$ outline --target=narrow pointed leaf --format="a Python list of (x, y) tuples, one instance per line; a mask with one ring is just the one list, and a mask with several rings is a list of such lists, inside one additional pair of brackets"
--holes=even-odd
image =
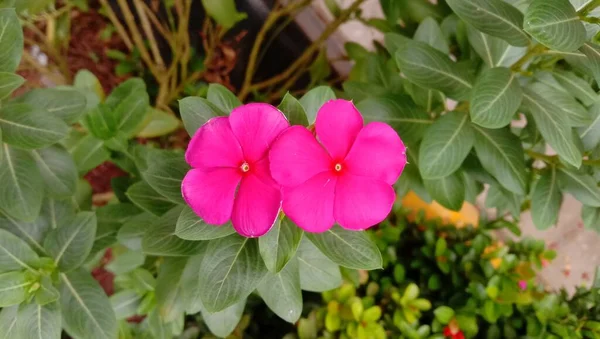
[(342, 278), (339, 266), (332, 261), (326, 256), (306, 237), (304, 236), (297, 251), (297, 257), (299, 265), (301, 289), (314, 292), (322, 292), (339, 287), (342, 283)]
[(596, 207), (600, 207), (600, 188), (598, 188), (597, 184), (593, 177), (587, 174), (578, 172), (567, 168), (560, 168), (557, 175), (558, 176), (558, 180), (562, 190), (574, 196), (574, 197), (585, 205)]
[(571, 127), (586, 126), (590, 123), (592, 119), (588, 110), (584, 107), (570, 94), (563, 89), (558, 82), (555, 83), (556, 87), (551, 86), (546, 83), (536, 82), (529, 85), (528, 89), (533, 91), (548, 102), (552, 102), (553, 106), (561, 110), (568, 118)]
[(595, 148), (600, 142), (600, 101), (597, 101), (589, 110), (590, 115), (593, 120), (586, 126), (579, 127), (577, 131), (582, 140), (583, 144), (585, 150), (591, 150)]
[(521, 104), (522, 98), (522, 91), (515, 74), (506, 68), (492, 68), (482, 72), (479, 77), (472, 92), (472, 97), (470, 109), (470, 113), (472, 122), (481, 126), (488, 128), (498, 128), (506, 126), (510, 123)]
[(541, 43), (554, 50), (568, 52), (574, 51), (581, 47), (586, 40), (586, 30), (576, 11), (568, 0), (534, 0), (529, 6), (525, 14), (524, 23), (524, 30)]
[(559, 70), (555, 70), (553, 74), (556, 80), (572, 95), (578, 99), (586, 106), (590, 106), (596, 102), (598, 98), (598, 94), (596, 94), (589, 83), (572, 72), (565, 71)]
[(497, 67), (509, 67), (524, 55), (527, 51), (527, 47), (518, 47), (510, 45), (509, 43), (499, 38), (485, 34), (469, 25), (467, 31), (469, 42), (476, 52), (490, 68)]
[(558, 214), (562, 200), (562, 196), (560, 192), (558, 183), (557, 172), (555, 168), (551, 168), (550, 170), (545, 172), (533, 186), (531, 204), (531, 213), (534, 224), (537, 229), (544, 230), (556, 224), (558, 218)]
[(63, 121), (40, 108), (26, 104), (11, 104), (3, 107), (0, 111), (0, 127), (3, 131), (3, 140), (7, 143), (21, 148), (32, 149), (39, 148), (51, 145), (66, 137), (68, 132), (68, 127)]
[(56, 145), (48, 148), (37, 150), (32, 150), (31, 153), (35, 159), (48, 192), (52, 197), (70, 197), (75, 193), (78, 176), (77, 168), (70, 154), (61, 146)]
[(0, 200), (0, 209), (5, 213), (16, 219), (26, 221), (32, 221), (36, 219), (40, 212), (43, 196), (43, 190), (39, 189), (43, 185), (41, 176), (36, 166), (36, 162), (27, 151), (10, 147), (6, 144), (2, 144), (3, 150), (3, 156), (0, 160)]
[(593, 76), (596, 81), (600, 83), (600, 46), (592, 42), (586, 42), (579, 50), (585, 57), (573, 57), (569, 59), (569, 63), (574, 63), (582, 66), (585, 72), (590, 72)]
[(266, 234), (259, 238), (259, 243), (260, 253), (266, 266), (271, 272), (276, 273), (282, 270), (295, 254), (304, 232), (287, 217), (282, 220), (278, 218), (271, 230)]
[(305, 111), (300, 102), (289, 93), (286, 93), (278, 107), (279, 110), (282, 111), (292, 126), (293, 125), (297, 125), (308, 126), (308, 119)]
[(465, 184), (461, 171), (457, 171), (445, 177), (437, 179), (424, 180), (425, 187), (433, 199), (434, 200), (443, 206), (451, 210), (459, 211), (461, 208), (465, 199)]
[(80, 266), (85, 260), (90, 253), (93, 245), (96, 232), (97, 222), (95, 213), (89, 212), (80, 212), (70, 223), (54, 230), (46, 237), (44, 244), (45, 249), (54, 259), (61, 271), (66, 272), (70, 271)]
[(62, 328), (61, 324), (62, 318), (58, 303), (50, 303), (42, 306), (31, 301), (30, 303), (21, 305), (19, 308), (17, 318), (17, 325), (20, 336), (20, 338), (35, 339), (60, 339)]
[(299, 266), (297, 258), (293, 258), (279, 273), (275, 273), (269, 272), (266, 277), (257, 288), (259, 294), (271, 310), (281, 318), (291, 323), (295, 323), (301, 317), (303, 303), (302, 298), (302, 294), (300, 286)]

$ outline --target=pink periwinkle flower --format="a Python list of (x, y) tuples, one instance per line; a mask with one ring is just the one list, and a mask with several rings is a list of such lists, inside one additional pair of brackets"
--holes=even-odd
[(232, 111), (229, 117), (217, 117), (210, 120), (199, 129), (193, 137), (186, 152), (186, 160), (193, 168), (186, 175), (182, 184), (182, 193), (186, 202), (207, 224), (222, 225), (230, 220), (235, 230), (241, 235), (248, 237), (258, 237), (268, 232), (276, 220), (281, 204), (280, 186), (273, 180), (269, 171), (268, 151), (271, 144), (282, 131), (289, 127), (289, 123), (281, 112), (271, 105), (258, 103), (254, 103), (238, 107)]
[(522, 291), (525, 291), (526, 290), (528, 285), (527, 283), (528, 282), (524, 280), (520, 280), (518, 283), (519, 287)]
[(318, 112), (315, 124), (316, 139), (312, 132), (303, 126), (293, 126), (283, 132), (272, 145), (269, 155), (271, 172), (274, 178), (282, 187), (282, 208), (286, 215), (300, 227), (309, 232), (323, 232), (329, 229), (336, 223), (349, 230), (363, 230), (384, 220), (391, 210), (396, 197), (393, 185), (403, 170), (406, 163), (405, 146), (396, 132), (387, 124), (375, 122), (364, 125), (363, 118), (350, 100), (331, 100), (323, 105)]

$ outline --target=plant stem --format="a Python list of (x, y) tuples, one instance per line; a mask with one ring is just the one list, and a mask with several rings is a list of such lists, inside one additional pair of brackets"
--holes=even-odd
[(580, 9), (577, 13), (580, 17), (584, 17), (600, 5), (600, 0), (590, 0), (585, 6)]
[(534, 159), (543, 161), (549, 164), (555, 164), (557, 159), (557, 156), (552, 156), (540, 153), (530, 150), (525, 150), (525, 153), (529, 156)]
[(159, 70), (164, 69), (164, 62), (161, 55), (151, 26), (148, 18), (145, 11), (144, 11), (140, 1), (133, 1), (134, 5), (141, 23), (142, 29), (143, 29), (149, 43), (152, 54), (157, 65)]
[(110, 21), (111, 21), (117, 32), (125, 44), (127, 48), (131, 51), (133, 50), (133, 44), (128, 34), (124, 27), (118, 19), (111, 6), (107, 2), (107, 0), (100, 0), (101, 5), (103, 6)]
[(521, 70), (522, 66), (526, 64), (530, 59), (538, 55), (546, 50), (546, 47), (540, 44), (538, 44), (528, 50), (528, 52), (524, 55), (511, 66), (511, 70), (515, 71), (517, 72)]

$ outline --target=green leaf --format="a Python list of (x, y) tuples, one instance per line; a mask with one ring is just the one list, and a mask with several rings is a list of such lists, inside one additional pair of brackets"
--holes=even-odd
[(26, 221), (32, 221), (36, 219), (40, 212), (43, 196), (43, 190), (39, 188), (42, 187), (43, 183), (35, 161), (27, 151), (10, 147), (6, 144), (2, 144), (3, 152), (3, 156), (0, 160), (0, 200), (0, 209), (5, 213), (16, 219)]
[(39, 289), (35, 293), (35, 300), (38, 305), (46, 305), (53, 302), (58, 300), (59, 296), (59, 291), (54, 287), (52, 279), (50, 276), (42, 276), (40, 281), (40, 285)]
[(146, 118), (142, 123), (143, 128), (137, 133), (136, 137), (147, 138), (154, 138), (164, 136), (170, 134), (178, 129), (180, 125), (180, 121), (175, 115), (150, 107), (149, 110), (149, 114), (147, 114)]
[(455, 313), (453, 309), (447, 306), (440, 306), (434, 310), (434, 314), (436, 319), (442, 324), (447, 324), (453, 318)]
[(523, 95), (522, 91), (515, 74), (508, 69), (499, 67), (485, 70), (481, 73), (473, 89), (470, 109), (470, 113), (472, 122), (481, 126), (488, 128), (498, 128), (503, 127), (509, 124), (515, 115), (521, 103)]
[(469, 119), (468, 115), (457, 112), (450, 112), (435, 121), (433, 125), (429, 127), (425, 134), (424, 138), (420, 147), (418, 162), (421, 175), (426, 179), (435, 179), (444, 177), (452, 173), (458, 169), (472, 148), (474, 143), (474, 134)]
[(586, 42), (579, 50), (584, 56), (583, 58), (576, 56), (572, 57), (569, 62), (573, 64), (574, 62), (581, 65), (585, 73), (591, 73), (596, 81), (596, 82), (600, 83), (600, 46), (592, 42)]
[(44, 181), (48, 194), (54, 197), (69, 197), (75, 194), (78, 176), (76, 165), (71, 156), (63, 147), (56, 145), (48, 148), (37, 150), (32, 150), (31, 153), (36, 162), (41, 175)]
[(228, 89), (222, 85), (213, 83), (208, 86), (207, 100), (218, 107), (224, 112), (229, 113), (235, 108), (242, 105), (241, 101)]
[(404, 88), (407, 94), (409, 94), (412, 100), (416, 105), (421, 107), (427, 112), (431, 112), (439, 108), (445, 109), (446, 99), (445, 95), (441, 92), (436, 90), (428, 89), (424, 88), (413, 83), (405, 79), (404, 84)]
[(226, 0), (216, 1), (206, 0), (202, 0), (202, 3), (205, 9), (208, 14), (212, 18), (221, 26), (227, 30), (235, 26), (238, 22), (243, 20), (247, 18), (246, 13), (240, 12), (237, 11), (234, 0)]
[(21, 305), (16, 316), (17, 322), (17, 326), (20, 338), (53, 339), (60, 339), (62, 328), (61, 324), (62, 318), (58, 303), (50, 303), (42, 306), (31, 301), (30, 303)]
[(79, 70), (75, 76), (73, 87), (85, 96), (86, 102), (86, 111), (95, 107), (105, 98), (105, 93), (103, 88), (100, 82), (96, 76), (91, 72), (87, 70)]
[(480, 31), (484, 33), (504, 40), (514, 46), (518, 46), (523, 47), (529, 45), (529, 38), (522, 28), (524, 17), (522, 13), (516, 8), (509, 4), (501, 0), (447, 0), (447, 3), (460, 18)]
[(525, 14), (524, 23), (524, 30), (541, 43), (551, 49), (559, 51), (570, 52), (574, 51), (581, 47), (586, 40), (586, 31), (584, 26), (575, 10), (568, 0), (534, 0), (529, 6)]
[(302, 96), (302, 97), (299, 101), (306, 113), (309, 125), (315, 122), (318, 110), (320, 109), (323, 104), (330, 100), (336, 99), (335, 94), (331, 88), (327, 86), (319, 86), (312, 89)]
[(29, 222), (17, 220), (7, 215), (0, 216), (0, 228), (8, 231), (17, 236), (24, 241), (38, 252), (43, 253), (44, 251), (42, 243), (47, 231), (52, 227), (52, 222), (49, 217), (45, 215), (44, 210), (41, 215), (34, 221)]
[(54, 259), (58, 267), (64, 272), (70, 271), (80, 266), (85, 260), (91, 251), (96, 233), (97, 222), (95, 213), (89, 212), (81, 212), (76, 215), (75, 219), (68, 224), (51, 231), (46, 238), (44, 242), (44, 247), (47, 251)]
[(68, 126), (61, 120), (49, 114), (42, 109), (37, 108), (28, 104), (12, 104), (4, 106), (0, 112), (0, 127), (3, 132), (3, 141), (9, 144), (22, 148), (31, 149), (40, 148), (51, 145), (66, 137), (68, 133)]
[(202, 319), (206, 324), (211, 332), (219, 337), (226, 338), (234, 331), (240, 321), (241, 320), (246, 303), (246, 299), (243, 300), (228, 307), (221, 311), (213, 313), (208, 312), (203, 307), (202, 312)]
[(116, 275), (120, 275), (125, 274), (132, 271), (137, 268), (142, 266), (146, 259), (143, 253), (139, 251), (126, 251), (126, 252), (118, 254), (111, 262), (106, 265), (106, 269)]
[(60, 303), (63, 319), (62, 323), (64, 328), (69, 335), (75, 339), (116, 339), (118, 328), (115, 314), (108, 298), (98, 283), (86, 272), (82, 270), (77, 270), (72, 272), (59, 274), (61, 282), (60, 296)]
[[(572, 127), (583, 126), (587, 126), (591, 121), (590, 113), (572, 96), (568, 93), (556, 82), (556, 88), (546, 83), (536, 82), (528, 86), (528, 89), (531, 90), (547, 101), (552, 103), (554, 106), (563, 111), (568, 118), (569, 122)], [(553, 76), (551, 80), (555, 81)]]
[(32, 283), (28, 281), (25, 272), (13, 271), (13, 272), (0, 273), (0, 307), (6, 307), (19, 304), (25, 300), (27, 296), (27, 292), (26, 288)]
[(109, 299), (114, 312), (116, 316), (117, 320), (125, 319), (135, 315), (139, 306), (141, 302), (142, 298), (136, 291), (130, 290), (124, 290), (116, 293), (112, 295)]
[[(25, 81), (24, 78), (16, 74), (4, 72), (0, 72), (0, 100), (3, 100), (7, 98), (11, 95), (13, 91), (20, 87)], [(0, 62), (1, 64), (1, 57)]]
[(424, 180), (425, 187), (434, 200), (450, 210), (459, 211), (461, 208), (465, 199), (465, 185), (462, 173), (457, 171), (445, 177), (436, 179)]
[(257, 288), (259, 294), (271, 310), (281, 318), (293, 324), (301, 317), (303, 303), (300, 283), (299, 266), (297, 258), (293, 258), (279, 273), (275, 273), (269, 272), (266, 277)]
[(188, 97), (180, 100), (179, 103), (180, 114), (185, 128), (189, 135), (193, 136), (200, 127), (209, 120), (214, 117), (227, 115), (227, 114), (214, 104), (204, 98), (196, 97)]
[(577, 144), (578, 138), (573, 132), (567, 117), (555, 106), (552, 103), (548, 102), (532, 91), (524, 90), (523, 108), (531, 113), (539, 130), (546, 141), (558, 154), (564, 161), (576, 167), (580, 167), (582, 160), (582, 154)]
[(136, 251), (142, 249), (142, 239), (145, 233), (147, 226), (158, 218), (151, 213), (145, 212), (126, 221), (119, 229), (117, 235), (117, 239), (121, 244), (125, 246), (131, 250)]
[(204, 240), (209, 240), (221, 238), (236, 233), (230, 223), (218, 226), (205, 223), (190, 207), (185, 206), (180, 215), (177, 221), (175, 235), (181, 239), (197, 241)]
[(294, 256), (303, 235), (303, 231), (288, 218), (278, 218), (269, 232), (263, 236), (259, 238), (259, 246), (261, 255), (267, 268), (274, 273), (280, 272)]
[(136, 205), (145, 211), (146, 211), (158, 216), (162, 215), (174, 207), (175, 204), (157, 192), (147, 183), (143, 181), (141, 181), (130, 186), (125, 195)]
[(91, 135), (86, 135), (80, 139), (73, 145), (67, 148), (72, 155), (80, 174), (84, 174), (101, 164), (110, 158), (110, 154), (106, 149), (102, 140), (97, 139)]
[(366, 233), (346, 230), (339, 226), (335, 226), (325, 232), (321, 233), (305, 233), (309, 240), (324, 254), (330, 259), (337, 264), (348, 268), (369, 270), (382, 268), (382, 259), (380, 251), (375, 244)]
[(148, 155), (151, 162), (146, 170), (142, 172), (142, 176), (151, 187), (163, 196), (175, 203), (183, 203), (181, 188), (181, 184), (184, 177), (190, 168), (186, 162), (183, 153), (177, 153), (171, 152), (169, 156), (156, 157), (160, 152), (155, 153), (151, 150)]
[(449, 54), (449, 47), (445, 37), (442, 32), (440, 27), (436, 20), (431, 17), (426, 17), (419, 25), (413, 37), (415, 41), (419, 41), (423, 42), (445, 54)]
[(186, 300), (183, 297), (182, 275), (187, 262), (188, 258), (168, 258), (161, 264), (156, 283), (155, 291), (157, 304), (161, 319), (165, 322), (172, 322), (182, 315), (185, 310), (185, 304)]
[(580, 136), (585, 150), (591, 150), (595, 148), (600, 142), (600, 99), (593, 106), (589, 108), (589, 112), (593, 120), (586, 126), (579, 127), (577, 130), (579, 135)]
[(424, 43), (415, 41), (412, 41), (396, 52), (396, 60), (400, 69), (407, 78), (421, 87), (439, 90), (454, 99), (459, 100), (466, 99), (473, 87), (471, 78), (469, 73), (463, 73), (458, 71), (456, 65), (450, 60), (448, 56)]
[(199, 283), (200, 276), (203, 274), (201, 270), (202, 261), (204, 258), (205, 252), (207, 247), (205, 246), (199, 253), (193, 256), (189, 257), (181, 277), (182, 291), (181, 297), (185, 300), (185, 312), (188, 314), (194, 314), (199, 312), (204, 309), (204, 307), (200, 296), (203, 288)]
[(506, 190), (498, 184), (494, 183), (495, 184), (490, 185), (485, 203), (486, 208), (496, 208), (498, 215), (502, 214), (506, 211), (510, 212), (514, 218), (519, 218), (521, 211), (521, 205), (523, 197)]
[(201, 268), (199, 284), (203, 286), (200, 292), (201, 299), (207, 311), (212, 312), (218, 312), (246, 298), (258, 285), (268, 272), (260, 256), (257, 239), (245, 238), (233, 233), (233, 235), (209, 242)]
[(83, 94), (76, 90), (72, 89), (42, 88), (44, 89), (33, 89), (17, 99), (18, 102), (26, 103), (36, 107), (45, 109), (49, 113), (59, 118), (69, 124), (76, 123), (86, 110), (86, 98)]
[(574, 196), (574, 197), (585, 205), (596, 207), (600, 207), (600, 190), (598, 187), (596, 182), (593, 177), (587, 174), (577, 172), (568, 168), (560, 167), (558, 173), (557, 178), (562, 190)]
[(562, 196), (559, 190), (557, 175), (555, 167), (551, 167), (550, 170), (544, 172), (540, 178), (536, 182), (533, 186), (531, 196), (531, 213), (533, 222), (537, 229), (544, 230), (548, 229), (551, 226), (556, 224), (558, 218), (558, 214), (562, 200)]
[(87, 130), (94, 136), (103, 140), (108, 140), (116, 136), (118, 129), (118, 125), (119, 123), (118, 118), (115, 114), (107, 105), (101, 104), (91, 110), (84, 116), (83, 123)]
[(525, 194), (527, 183), (527, 175), (525, 171), (524, 151), (521, 142), (517, 136), (511, 133), (508, 128), (492, 130), (472, 125), (478, 140), (473, 144), (477, 155), (481, 162), (483, 168), (496, 178), (501, 185), (510, 191), (521, 195)]
[(391, 56), (395, 55), (398, 50), (404, 48), (404, 46), (412, 41), (410, 38), (400, 34), (394, 33), (386, 33), (384, 36), (384, 44)]
[(146, 86), (144, 81), (138, 78), (131, 78), (122, 83), (112, 91), (110, 95), (106, 98), (105, 103), (113, 113), (117, 121), (117, 130), (129, 136), (136, 131), (146, 115), (149, 105), (149, 97), (146, 91)]
[(306, 113), (302, 105), (294, 96), (287, 92), (283, 98), (278, 108), (281, 112), (282, 111), (292, 126), (293, 125), (297, 125), (308, 126), (308, 121)]
[(0, 334), (0, 338), (5, 339), (14, 339), (17, 334), (17, 313), (19, 306), (17, 305), (3, 308), (0, 311), (0, 328), (2, 331)]
[(598, 96), (587, 81), (579, 77), (575, 73), (556, 69), (558, 70), (554, 70), (553, 75), (558, 82), (572, 95), (582, 102), (586, 107), (592, 105), (598, 100)]
[(587, 229), (594, 230), (600, 233), (600, 208), (589, 206), (582, 206), (582, 218), (584, 226)]
[(300, 279), (300, 283), (302, 290), (317, 292), (322, 292), (339, 287), (342, 283), (342, 278), (339, 266), (332, 261), (326, 256), (305, 236), (301, 241), (297, 251), (297, 257), (299, 265)]
[(205, 242), (195, 241), (190, 241), (181, 239), (174, 234), (177, 220), (183, 208), (182, 206), (177, 206), (172, 209), (148, 226), (145, 234), (142, 240), (142, 247), (145, 254), (159, 256), (190, 256), (199, 252), (206, 244)]
[(4, 8), (0, 10), (0, 30), (2, 34), (0, 34), (0, 45), (3, 46), (3, 51), (0, 57), (0, 72), (9, 72), (11, 73), (16, 71), (21, 59), (22, 52), (24, 49), (24, 39), (20, 21), (14, 9)]
[(490, 68), (497, 67), (509, 67), (524, 55), (527, 51), (527, 47), (518, 47), (512, 46), (502, 39), (485, 34), (469, 25), (467, 27), (467, 33), (469, 42), (476, 52)]

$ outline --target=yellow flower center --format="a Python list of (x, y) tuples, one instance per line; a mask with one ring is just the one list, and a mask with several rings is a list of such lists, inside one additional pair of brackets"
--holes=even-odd
[(250, 167), (248, 163), (244, 162), (240, 167), (241, 171), (244, 172), (248, 172), (250, 169)]
[(340, 163), (336, 163), (334, 167), (335, 171), (340, 172), (342, 169), (342, 165)]

